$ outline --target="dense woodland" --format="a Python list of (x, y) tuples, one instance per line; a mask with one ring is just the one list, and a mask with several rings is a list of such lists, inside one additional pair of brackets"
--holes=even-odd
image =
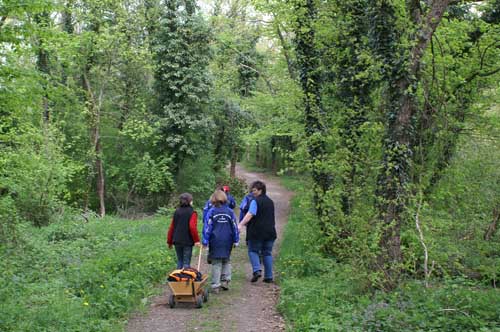
[[(121, 221), (171, 213), (177, 193), (190, 191), (200, 206), (219, 182), (230, 184), (240, 199), (246, 189), (233, 172), (237, 161), (279, 175), (296, 194), (279, 264), (281, 291), (280, 309), (294, 331), (499, 331), (500, 225), (500, 1), (404, 0), (210, 0), (0, 0), (0, 297), (5, 303), (0, 310), (0, 330), (79, 331), (83, 320), (87, 331), (113, 331), (165, 273), (163, 237), (154, 238), (166, 226), (154, 218), (132, 223)], [(317, 287), (305, 288), (305, 279)], [(127, 292), (119, 288), (127, 281)]]

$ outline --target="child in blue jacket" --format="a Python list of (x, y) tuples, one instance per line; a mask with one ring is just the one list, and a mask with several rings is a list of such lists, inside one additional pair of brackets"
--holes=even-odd
[(220, 190), (216, 190), (210, 199), (213, 206), (207, 213), (207, 223), (204, 229), (202, 242), (204, 247), (209, 247), (208, 257), (212, 264), (212, 275), (211, 288), (214, 293), (218, 293), (220, 288), (224, 290), (228, 290), (231, 279), (231, 272), (230, 257), (233, 246), (237, 246), (239, 242), (239, 233), (234, 212), (226, 205), (227, 197), (225, 193)]
[[(220, 190), (224, 192), (226, 195), (227, 199), (224, 205), (228, 206), (230, 209), (234, 209), (236, 206), (236, 202), (233, 196), (229, 193), (230, 191), (230, 187), (226, 185), (222, 186), (218, 186), (216, 190)], [(210, 198), (209, 200), (207, 200), (202, 210), (203, 224), (205, 228), (208, 219), (207, 218), (207, 213), (213, 206)]]

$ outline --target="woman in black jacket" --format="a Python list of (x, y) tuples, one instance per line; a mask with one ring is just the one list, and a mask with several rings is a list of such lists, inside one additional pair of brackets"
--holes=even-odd
[(240, 232), (244, 226), (247, 225), (247, 231), (248, 253), (253, 271), (251, 282), (256, 282), (262, 275), (262, 271), (260, 263), (259, 255), (263, 255), (264, 277), (263, 281), (269, 283), (273, 282), (273, 265), (272, 250), (274, 242), (277, 237), (275, 226), (275, 217), (274, 202), (266, 195), (266, 185), (261, 181), (255, 181), (251, 186), (251, 191), (255, 198), (250, 204), (249, 210), (239, 225)]

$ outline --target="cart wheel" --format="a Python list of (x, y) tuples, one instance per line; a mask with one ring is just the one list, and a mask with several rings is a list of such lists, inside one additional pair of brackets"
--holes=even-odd
[(203, 304), (203, 295), (200, 295), (196, 296), (196, 308), (202, 308)]
[(169, 304), (170, 308), (174, 308), (176, 304), (174, 295), (170, 295), (169, 298)]
[(209, 297), (209, 292), (207, 288), (205, 288), (203, 292), (203, 302), (207, 302)]

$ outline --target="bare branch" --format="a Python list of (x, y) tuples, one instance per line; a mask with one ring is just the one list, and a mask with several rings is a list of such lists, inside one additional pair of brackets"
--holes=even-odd
[(485, 72), (481, 72), (480, 70), (475, 72), (468, 77), (462, 82), (456, 86), (454, 90), (454, 94), (461, 88), (467, 84), (471, 82), (478, 77), (487, 77), (495, 74), (499, 72), (500, 72), (500, 67), (493, 70)]
[(415, 217), (415, 224), (419, 235), (419, 239), (424, 251), (424, 269), (425, 285), (427, 289), (429, 286), (429, 278), (432, 272), (432, 270), (434, 266), (434, 262), (433, 261), (431, 270), (429, 270), (428, 265), (428, 260), (429, 256), (428, 253), (428, 249), (425, 243), (423, 234), (422, 230), (420, 226), (420, 218), (419, 220), (420, 211), (422, 203), (422, 198), (421, 198), (419, 203), (418, 204), (417, 211)]
[(487, 51), (490, 47), (495, 46), (495, 45), (500, 43), (500, 40), (497, 40), (487, 46), (485, 48), (482, 53), (480, 63), (480, 69), (484, 68), (483, 67), (484, 61), (485, 56)]

